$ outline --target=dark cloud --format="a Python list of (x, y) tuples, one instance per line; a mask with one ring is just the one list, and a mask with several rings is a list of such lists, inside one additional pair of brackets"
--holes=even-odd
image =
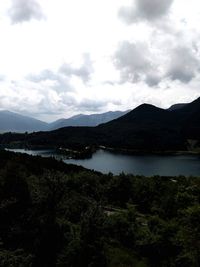
[(42, 9), (39, 3), (35, 0), (12, 0), (12, 5), (8, 12), (9, 15), (12, 23), (14, 24), (21, 23), (28, 21), (29, 21), (32, 19), (40, 20), (44, 18), (45, 17), (43, 13)]
[(166, 76), (170, 77), (173, 80), (179, 80), (184, 83), (188, 83), (189, 82), (195, 77), (197, 73), (200, 69), (199, 59), (197, 57), (196, 53), (191, 48), (185, 47), (176, 47), (172, 52), (170, 56), (170, 62), (169, 67), (168, 67)]
[(152, 21), (157, 19), (167, 14), (173, 2), (173, 0), (137, 0), (133, 1), (132, 5), (128, 7), (122, 7), (119, 11), (119, 17), (123, 19), (126, 23), (130, 24), (135, 22), (139, 20), (145, 20)]
[(152, 72), (147, 73), (146, 77), (145, 82), (151, 87), (158, 85), (161, 81), (162, 79), (162, 75), (158, 73), (156, 71), (154, 72), (150, 73)]
[(83, 82), (88, 82), (90, 79), (91, 75), (93, 72), (93, 64), (92, 62), (89, 54), (84, 54), (83, 59), (83, 63), (81, 67), (77, 68), (72, 67), (70, 64), (64, 64), (60, 67), (59, 72), (69, 77), (75, 75), (73, 76), (77, 76), (82, 79)]

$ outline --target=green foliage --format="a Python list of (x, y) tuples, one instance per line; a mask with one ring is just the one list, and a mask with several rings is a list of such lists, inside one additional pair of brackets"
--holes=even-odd
[(111, 267), (147, 267), (145, 260), (146, 259), (139, 259), (137, 255), (132, 251), (121, 247), (109, 247), (108, 250), (108, 262), (109, 260), (108, 266)]
[(104, 175), (50, 159), (4, 152), (0, 152), (0, 266), (7, 267), (104, 267), (196, 267), (200, 266), (200, 182), (200, 178), (170, 177), (142, 177), (122, 174), (118, 176)]
[(32, 267), (32, 255), (26, 255), (23, 250), (19, 249), (14, 251), (4, 250), (0, 250), (0, 259), (1, 267)]

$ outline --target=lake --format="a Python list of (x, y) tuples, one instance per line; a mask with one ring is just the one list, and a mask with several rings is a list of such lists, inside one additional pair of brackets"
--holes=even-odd
[(118, 174), (122, 172), (140, 175), (151, 176), (155, 175), (168, 176), (176, 176), (180, 175), (191, 176), (200, 176), (200, 156), (196, 155), (180, 155), (176, 156), (172, 155), (167, 156), (153, 155), (129, 155), (112, 153), (108, 151), (103, 150), (99, 150), (93, 154), (92, 158), (88, 159), (74, 160), (76, 159), (66, 159), (64, 155), (59, 154), (53, 150), (34, 150), (14, 149), (10, 149), (10, 151), (29, 154), (30, 155), (39, 155), (45, 157), (54, 157), (57, 159), (62, 159), (66, 163), (80, 165), (86, 168), (91, 169), (105, 173), (111, 172), (114, 174)]

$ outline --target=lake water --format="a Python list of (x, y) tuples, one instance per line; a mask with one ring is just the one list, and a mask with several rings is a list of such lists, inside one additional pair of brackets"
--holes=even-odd
[(118, 174), (122, 172), (140, 175), (151, 176), (155, 175), (168, 176), (176, 176), (180, 175), (191, 176), (200, 176), (200, 157), (195, 155), (170, 156), (148, 155), (129, 155), (112, 153), (108, 151), (103, 150), (99, 150), (93, 154), (92, 158), (83, 160), (66, 159), (65, 156), (61, 155), (57, 153), (53, 150), (35, 150), (13, 149), (14, 152), (26, 153), (30, 155), (39, 155), (44, 157), (48, 157), (52, 156), (58, 159), (62, 159), (66, 163), (80, 165), (86, 168), (95, 170), (104, 173), (112, 172), (114, 174)]

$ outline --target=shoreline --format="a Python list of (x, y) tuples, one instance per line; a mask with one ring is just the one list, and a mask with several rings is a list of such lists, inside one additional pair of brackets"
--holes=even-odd
[(125, 154), (130, 155), (158, 155), (162, 156), (172, 155), (176, 156), (187, 155), (200, 155), (200, 151), (190, 151), (192, 150), (184, 151), (157, 151), (139, 150), (129, 149), (119, 148), (115, 148), (103, 146), (99, 146), (97, 150), (100, 149), (107, 151), (109, 151), (113, 153)]
[(135, 155), (145, 155), (172, 156), (185, 156), (187, 155), (200, 156), (200, 151), (189, 150), (187, 151), (157, 151), (139, 150), (120, 148), (107, 147), (105, 146), (99, 145), (101, 146), (88, 146), (83, 149), (79, 150), (70, 148), (59, 147), (39, 146), (30, 147), (6, 146), (2, 149), (5, 150), (12, 150), (23, 149), (29, 151), (50, 150), (54, 150), (70, 159), (87, 159), (92, 157), (98, 150), (102, 150), (107, 151), (114, 154)]

